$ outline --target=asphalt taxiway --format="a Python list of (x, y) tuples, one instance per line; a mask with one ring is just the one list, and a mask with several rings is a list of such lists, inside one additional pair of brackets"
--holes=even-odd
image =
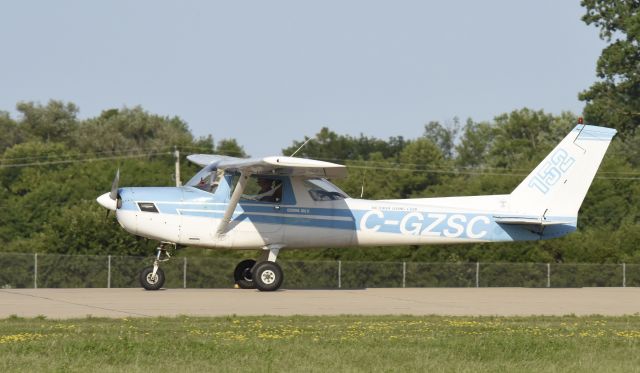
[(640, 288), (589, 288), (567, 289), (493, 288), (385, 288), (354, 290), (282, 290), (275, 292), (261, 292), (253, 290), (227, 289), (170, 289), (155, 291), (147, 291), (140, 289), (95, 289), (0, 289), (0, 318), (16, 315), (23, 317), (32, 317), (40, 315), (55, 319), (75, 318), (88, 316), (103, 317), (133, 317), (189, 315), (198, 316), (249, 315), (332, 315), (351, 314), (374, 315), (487, 315), (508, 316), (549, 315), (627, 315), (640, 313)]

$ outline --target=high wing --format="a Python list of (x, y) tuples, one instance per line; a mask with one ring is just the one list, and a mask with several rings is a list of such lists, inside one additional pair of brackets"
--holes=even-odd
[(187, 159), (193, 163), (203, 167), (220, 161), (228, 159), (233, 160), (240, 160), (241, 158), (226, 156), (222, 155), (204, 154), (193, 154), (187, 156)]
[(323, 177), (330, 178), (343, 178), (347, 176), (347, 170), (345, 166), (333, 163), (315, 160), (301, 158), (282, 156), (273, 156), (261, 158), (239, 158), (220, 155), (197, 154), (187, 156), (186, 158), (192, 162), (201, 166), (215, 165), (218, 169), (235, 170), (252, 174), (274, 173), (295, 176)]

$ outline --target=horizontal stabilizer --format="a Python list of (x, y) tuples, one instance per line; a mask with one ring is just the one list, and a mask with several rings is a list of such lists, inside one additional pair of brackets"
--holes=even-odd
[(557, 225), (570, 224), (574, 224), (574, 220), (548, 220), (544, 218), (540, 217), (511, 216), (494, 216), (494, 221), (499, 224), (516, 225), (525, 225), (546, 226)]

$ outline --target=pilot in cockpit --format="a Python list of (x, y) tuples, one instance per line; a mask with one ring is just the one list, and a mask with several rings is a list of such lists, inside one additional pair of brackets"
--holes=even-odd
[(214, 193), (217, 188), (219, 184), (220, 179), (222, 178), (224, 173), (219, 170), (218, 171), (214, 171), (200, 178), (200, 181), (194, 186), (200, 189), (212, 193)]
[(282, 184), (280, 180), (276, 180), (267, 178), (259, 177), (257, 179), (257, 183), (260, 189), (256, 194), (252, 195), (243, 195), (242, 198), (265, 202), (277, 202), (281, 201), (282, 195)]
[(208, 180), (205, 178), (201, 178), (197, 185), (195, 186), (198, 188), (204, 190), (208, 189)]

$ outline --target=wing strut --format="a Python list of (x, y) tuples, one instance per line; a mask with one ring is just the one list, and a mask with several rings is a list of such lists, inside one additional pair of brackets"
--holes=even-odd
[(249, 176), (249, 172), (245, 170), (242, 170), (239, 179), (235, 188), (223, 217), (216, 231), (216, 236), (221, 236), (225, 233), (230, 222), (236, 207), (242, 195), (248, 180)]

